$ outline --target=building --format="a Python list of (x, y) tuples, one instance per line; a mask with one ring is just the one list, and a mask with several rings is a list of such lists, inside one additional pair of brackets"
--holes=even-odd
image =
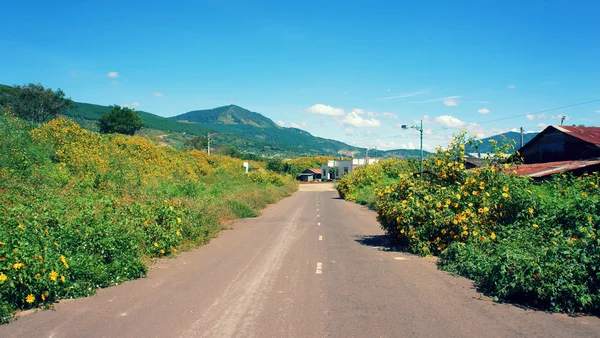
[(321, 169), (322, 173), (322, 177), (329, 180), (333, 180), (335, 173), (335, 179), (338, 180), (345, 175), (351, 172), (358, 167), (366, 164), (364, 163), (373, 164), (378, 163), (379, 160), (375, 158), (368, 159), (368, 163), (364, 158), (357, 158), (349, 160), (329, 160), (327, 165), (322, 165)]
[(519, 153), (523, 160), (523, 164), (516, 165), (511, 169), (518, 175), (525, 175), (538, 180), (546, 179), (554, 174), (567, 172), (577, 175), (600, 171), (600, 127), (553, 126), (549, 126), (520, 149)]
[(570, 161), (600, 158), (600, 127), (551, 126), (549, 126), (536, 136), (519, 150), (521, 156), (524, 164), (543, 163), (562, 161)]
[(317, 168), (309, 168), (297, 176), (297, 180), (307, 182), (320, 181), (322, 177), (322, 173), (321, 169)]

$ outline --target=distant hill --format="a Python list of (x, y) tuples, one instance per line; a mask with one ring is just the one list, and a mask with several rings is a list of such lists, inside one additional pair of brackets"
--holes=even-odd
[[(501, 144), (505, 142), (510, 142), (514, 144), (515, 150), (520, 148), (520, 132), (509, 131), (509, 132), (504, 133), (481, 139), (482, 143), (480, 145), (477, 149), (471, 148), (467, 148), (467, 153), (480, 153), (484, 154), (490, 152), (488, 153), (492, 153), (492, 144), (488, 141), (494, 140)], [(525, 144), (535, 137), (539, 133), (535, 132), (524, 133), (524, 144)]]
[[(192, 111), (172, 117), (173, 120), (197, 123), (207, 128), (226, 134), (231, 134), (251, 140), (268, 143), (273, 150), (284, 150), (292, 148), (296, 148), (295, 152), (306, 155), (355, 155), (364, 154), (365, 149), (348, 145), (339, 141), (314, 136), (304, 130), (293, 128), (280, 127), (270, 119), (260, 114), (235, 105), (229, 105), (212, 109)], [(246, 144), (241, 140), (233, 145), (240, 150), (244, 150)], [(220, 137), (216, 134), (215, 138)]]
[[(211, 148), (215, 149), (233, 147), (242, 152), (268, 156), (292, 157), (321, 155), (365, 157), (366, 149), (349, 145), (339, 141), (314, 136), (304, 130), (296, 128), (281, 127), (268, 118), (260, 114), (235, 105), (230, 105), (206, 110), (195, 110), (169, 118), (162, 117), (145, 111), (137, 111), (144, 121), (144, 127), (141, 132), (161, 143), (176, 146), (181, 146), (185, 140), (197, 135), (205, 135), (210, 132), (219, 133), (212, 136)], [(111, 107), (87, 103), (75, 102), (75, 107), (64, 114), (72, 118), (86, 128), (97, 130), (96, 121), (104, 114), (110, 111)], [(419, 150), (403, 150), (377, 151), (370, 149), (368, 157), (419, 157)], [(13, 88), (9, 86), (0, 85), (0, 94)]]

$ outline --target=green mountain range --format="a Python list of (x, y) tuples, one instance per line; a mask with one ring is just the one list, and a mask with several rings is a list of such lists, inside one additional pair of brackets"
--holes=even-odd
[[(313, 136), (308, 132), (297, 128), (281, 127), (268, 118), (260, 114), (235, 105), (231, 105), (212, 109), (192, 111), (169, 118), (162, 117), (145, 111), (137, 111), (144, 121), (144, 127), (140, 133), (161, 143), (177, 147), (183, 145), (186, 139), (210, 133), (217, 133), (211, 136), (211, 147), (217, 151), (232, 147), (243, 153), (247, 153), (267, 156), (286, 157), (313, 156), (320, 155), (365, 157), (367, 149), (353, 146), (335, 140)], [(64, 114), (81, 124), (86, 129), (97, 130), (96, 123), (99, 117), (111, 110), (111, 106), (106, 106), (87, 103), (75, 102), (75, 107)], [(417, 157), (421, 154), (417, 150), (400, 149), (391, 151), (377, 151), (371, 149), (368, 157)], [(0, 92), (9, 90), (13, 87), (0, 85)]]
[[(518, 150), (520, 147), (520, 141), (521, 137), (519, 132), (511, 131), (504, 133), (481, 139), (482, 143), (476, 148), (470, 147), (465, 150), (469, 153), (479, 153), (484, 154), (488, 153), (493, 153), (492, 144), (489, 140), (494, 140), (501, 144), (508, 142), (514, 144), (514, 150)], [(535, 132), (528, 132), (523, 135), (524, 144), (525, 144), (535, 137), (539, 133)]]

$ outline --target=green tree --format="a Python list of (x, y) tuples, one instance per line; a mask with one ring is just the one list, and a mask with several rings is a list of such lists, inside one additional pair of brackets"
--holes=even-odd
[(192, 138), (184, 140), (184, 144), (188, 149), (193, 149), (206, 151), (207, 149), (208, 144), (208, 140), (206, 136), (202, 135), (198, 136), (196, 136)]
[(111, 111), (101, 116), (98, 120), (99, 129), (101, 133), (117, 133), (129, 135), (134, 135), (136, 131), (137, 131), (143, 127), (143, 121), (139, 114), (132, 109), (125, 107), (121, 107), (117, 105), (113, 105)]
[(267, 162), (266, 167), (266, 169), (269, 170), (282, 174), (285, 173), (286, 169), (285, 165), (281, 159), (271, 159)]
[(49, 88), (45, 88), (40, 84), (29, 84), (21, 86), (15, 86), (11, 89), (3, 89), (1, 94), (2, 98), (0, 100), (3, 106), (9, 107), (12, 113), (24, 119), (40, 123), (45, 122), (55, 117), (59, 114), (62, 114), (74, 107), (73, 101), (69, 98), (65, 98), (65, 93), (60, 89), (55, 91)]

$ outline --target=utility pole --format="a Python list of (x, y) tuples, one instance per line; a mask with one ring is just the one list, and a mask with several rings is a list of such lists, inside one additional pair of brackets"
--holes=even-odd
[(207, 146), (208, 144), (207, 149), (207, 153), (209, 157), (210, 155), (210, 139), (211, 135), (209, 132), (207, 135), (207, 141), (208, 139)]
[(210, 145), (211, 135), (218, 134), (217, 132), (213, 132), (211, 133), (207, 133), (207, 153), (209, 157), (210, 155)]
[(369, 150), (367, 147), (366, 151), (365, 164), (366, 165), (370, 164), (368, 162), (369, 158), (368, 154)]
[(520, 148), (522, 148), (524, 144), (524, 134), (523, 127), (520, 127)]

